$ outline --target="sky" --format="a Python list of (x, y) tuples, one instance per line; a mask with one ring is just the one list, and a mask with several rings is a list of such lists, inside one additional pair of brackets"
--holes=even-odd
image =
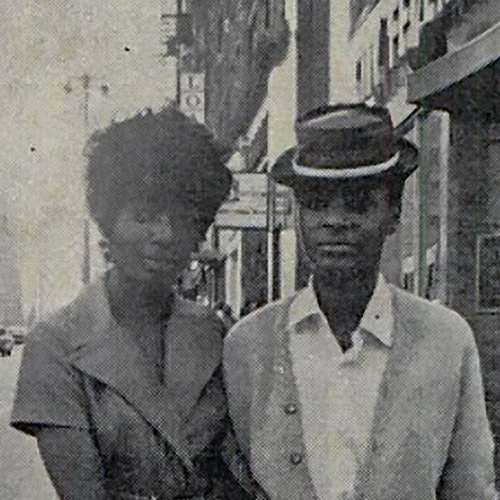
[[(84, 95), (81, 84), (81, 75), (90, 75), (89, 131), (105, 127), (112, 119), (120, 120), (148, 107), (158, 109), (174, 95), (175, 81), (174, 60), (162, 58), (160, 14), (170, 8), (170, 0), (109, 0), (102, 2), (87, 0), (2, 0), (2, 15), (0, 19), (0, 114), (0, 158), (2, 166), (0, 180), (0, 212), (10, 216), (18, 238), (18, 250), (25, 311), (37, 304), (38, 291), (43, 289), (41, 308), (47, 313), (72, 299), (81, 288), (82, 238), (82, 220), (85, 215), (83, 188), (84, 163), (82, 151), (86, 135), (83, 116)], [(92, 242), (94, 275), (101, 266), (96, 245), (98, 240), (97, 230), (93, 230)], [(107, 95), (102, 92), (102, 86), (108, 86)]]

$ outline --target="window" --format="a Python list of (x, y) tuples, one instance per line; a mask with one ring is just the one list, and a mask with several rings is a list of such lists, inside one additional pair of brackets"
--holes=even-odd
[(411, 0), (403, 0), (403, 6), (406, 8), (410, 7), (411, 3)]
[(392, 66), (394, 67), (398, 65), (399, 59), (399, 36), (397, 35), (393, 38), (392, 47)]
[(389, 47), (388, 24), (387, 19), (384, 18), (380, 19), (379, 44), (378, 61), (378, 66), (384, 68), (388, 68), (389, 64)]
[(355, 69), (356, 85), (356, 90), (359, 96), (360, 95), (361, 95), (364, 89), (363, 88), (363, 65), (362, 58), (357, 61)]
[(217, 52), (222, 52), (223, 37), (224, 31), (224, 21), (221, 15), (218, 20), (217, 27)]
[(374, 93), (373, 92), (375, 87), (375, 55), (374, 51), (375, 51), (374, 45), (370, 45), (370, 49), (369, 53), (370, 57), (370, 92)]
[(408, 272), (403, 275), (403, 289), (407, 291), (412, 292), (414, 291), (414, 273), (412, 272)]
[(265, 13), (264, 24), (266, 29), (269, 29), (271, 24), (271, 18), (272, 0), (266, 0), (264, 1)]
[(419, 17), (419, 21), (422, 22), (424, 21), (425, 17), (425, 0), (420, 0)]
[(396, 8), (393, 12), (393, 20), (396, 21), (399, 19), (399, 8)]
[(430, 263), (427, 269), (427, 280), (425, 294), (425, 298), (430, 299), (434, 298), (433, 296), (435, 280), (436, 276), (435, 275), (436, 272), (434, 263)]
[(408, 49), (409, 43), (407, 42), (409, 42), (408, 38), (410, 26), (411, 26), (411, 22), (409, 21), (407, 21), (403, 27), (402, 30), (403, 37), (404, 43), (404, 50)]
[(249, 28), (248, 35), (248, 66), (249, 68), (253, 68), (254, 64), (254, 58), (256, 30), (256, 22), (254, 17), (254, 20)]
[(358, 60), (356, 64), (356, 81), (358, 84), (361, 83), (362, 77), (362, 60)]

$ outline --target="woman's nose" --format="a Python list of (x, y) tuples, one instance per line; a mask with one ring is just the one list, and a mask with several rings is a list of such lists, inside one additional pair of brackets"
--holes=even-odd
[(159, 242), (172, 240), (173, 236), (173, 231), (171, 223), (167, 221), (157, 221), (150, 224), (150, 232), (153, 240)]

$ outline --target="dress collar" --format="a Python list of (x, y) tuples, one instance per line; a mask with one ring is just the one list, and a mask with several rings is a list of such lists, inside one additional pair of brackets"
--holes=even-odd
[(183, 433), (187, 432), (186, 422), (191, 410), (196, 404), (201, 392), (220, 365), (222, 358), (222, 328), (214, 317), (202, 307), (177, 297), (170, 317), (164, 332), (172, 359), (179, 367), (164, 384), (160, 384), (153, 366), (147, 362), (140, 347), (127, 336), (122, 326), (117, 323), (110, 312), (103, 280), (99, 280), (87, 289), (79, 299), (79, 314), (73, 326), (72, 342), (68, 359), (73, 366), (112, 387), (143, 415), (176, 450), (188, 466), (190, 457), (183, 439)]
[[(356, 331), (363, 330), (368, 332), (374, 336), (386, 346), (392, 346), (392, 336), (394, 321), (394, 317), (392, 301), (392, 293), (383, 276), (379, 273), (376, 286)], [(291, 305), (289, 315), (288, 328), (295, 328), (298, 324), (308, 320), (313, 321), (322, 318), (326, 321), (326, 319), (318, 304), (317, 298), (311, 279), (308, 285), (297, 293)]]

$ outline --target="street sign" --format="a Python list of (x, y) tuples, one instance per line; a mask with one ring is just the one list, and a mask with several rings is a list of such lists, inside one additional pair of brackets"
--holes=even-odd
[(180, 107), (183, 112), (194, 118), (202, 124), (204, 121), (204, 110), (205, 106), (204, 85), (204, 73), (182, 73), (180, 79)]

